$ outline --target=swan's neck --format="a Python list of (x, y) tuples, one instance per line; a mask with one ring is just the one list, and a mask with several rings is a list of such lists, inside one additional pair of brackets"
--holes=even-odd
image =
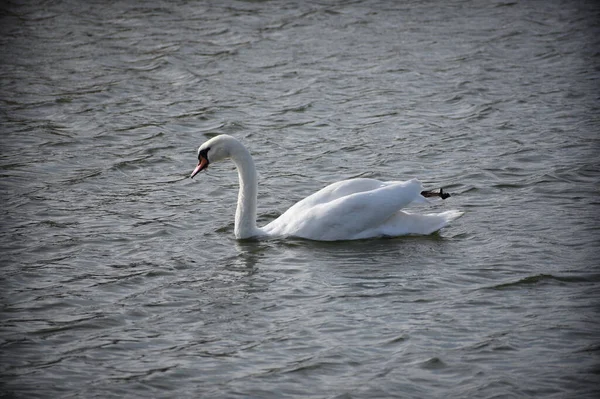
[(237, 239), (243, 239), (260, 235), (262, 234), (256, 225), (257, 182), (257, 175), (253, 159), (247, 149), (240, 145), (232, 155), (232, 159), (237, 167), (240, 185), (235, 220), (235, 225), (234, 232)]

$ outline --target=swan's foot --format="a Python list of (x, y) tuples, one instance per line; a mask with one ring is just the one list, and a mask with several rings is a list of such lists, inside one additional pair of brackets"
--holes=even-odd
[(440, 197), (441, 199), (445, 199), (451, 196), (449, 193), (447, 193), (443, 192), (443, 188), (440, 188), (439, 192), (435, 192), (432, 190), (426, 191), (422, 191), (421, 194), (424, 197)]

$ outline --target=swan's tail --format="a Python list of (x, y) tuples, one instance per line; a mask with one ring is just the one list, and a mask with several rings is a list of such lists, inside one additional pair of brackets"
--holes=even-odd
[[(454, 220), (462, 216), (464, 213), (463, 211), (455, 210), (450, 210), (437, 214), (432, 214), (439, 217), (443, 217), (446, 223), (449, 223)], [(429, 215), (424, 215), (427, 216)]]

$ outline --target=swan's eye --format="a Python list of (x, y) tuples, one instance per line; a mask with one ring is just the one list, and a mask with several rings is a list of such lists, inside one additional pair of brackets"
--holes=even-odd
[(207, 148), (202, 150), (201, 150), (198, 155), (198, 159), (201, 160), (201, 158), (208, 160), (208, 152), (210, 149), (210, 147)]

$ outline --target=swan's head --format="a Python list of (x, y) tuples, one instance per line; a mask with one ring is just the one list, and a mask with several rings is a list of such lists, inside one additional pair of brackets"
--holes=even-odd
[(233, 152), (242, 144), (233, 137), (228, 135), (219, 135), (203, 143), (198, 149), (198, 164), (190, 176), (192, 178), (201, 171), (207, 168), (211, 164), (231, 157)]

